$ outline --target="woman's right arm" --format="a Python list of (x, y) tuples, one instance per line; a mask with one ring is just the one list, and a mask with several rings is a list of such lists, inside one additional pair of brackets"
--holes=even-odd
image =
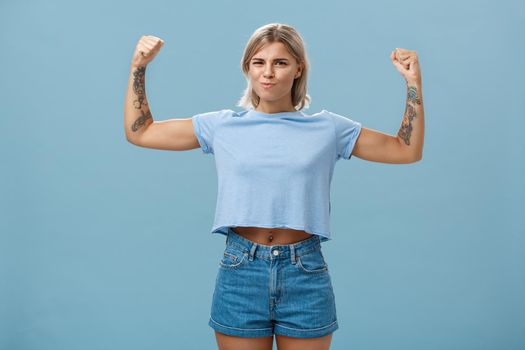
[(145, 74), (147, 65), (155, 56), (163, 45), (163, 41), (157, 38), (149, 36), (144, 36), (140, 39), (135, 51), (131, 66), (125, 103), (124, 118), (124, 123), (126, 139), (132, 144), (143, 147), (167, 150), (188, 150), (200, 147), (197, 139), (194, 133), (192, 118), (179, 118), (161, 121), (154, 121), (147, 101), (145, 87)]

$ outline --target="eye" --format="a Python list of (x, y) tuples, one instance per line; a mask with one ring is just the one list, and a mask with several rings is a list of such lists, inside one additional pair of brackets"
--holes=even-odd
[[(288, 64), (284, 61), (278, 61), (277, 64), (287, 65)], [(255, 65), (260, 64), (263, 62), (257, 61), (253, 62), (251, 62)]]

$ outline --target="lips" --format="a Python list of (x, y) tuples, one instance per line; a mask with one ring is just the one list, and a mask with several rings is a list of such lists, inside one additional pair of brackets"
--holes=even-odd
[(266, 88), (270, 88), (274, 85), (276, 84), (270, 83), (261, 83), (262, 86)]

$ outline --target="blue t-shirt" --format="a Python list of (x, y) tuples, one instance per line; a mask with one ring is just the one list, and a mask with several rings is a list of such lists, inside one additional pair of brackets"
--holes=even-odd
[(361, 123), (325, 110), (311, 115), (299, 111), (268, 114), (249, 109), (238, 112), (228, 109), (198, 114), (192, 117), (194, 131), (203, 152), (214, 155), (218, 179), (218, 190), (215, 217), (211, 233), (228, 234), (228, 227), (247, 226), (270, 228), (288, 228), (305, 231), (320, 236), (321, 242), (331, 240), (330, 221), (331, 204), (330, 189), (335, 162), (341, 158), (349, 159), (361, 129)]

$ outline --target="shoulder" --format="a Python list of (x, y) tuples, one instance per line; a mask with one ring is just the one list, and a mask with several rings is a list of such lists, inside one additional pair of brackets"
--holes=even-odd
[(337, 127), (343, 125), (343, 126), (350, 125), (357, 126), (361, 124), (361, 123), (357, 121), (352, 118), (345, 116), (341, 114), (330, 111), (324, 109), (319, 113), (327, 118), (331, 119), (336, 126)]
[(346, 118), (341, 115), (325, 109), (320, 110), (322, 111), (312, 114), (311, 113), (311, 117), (315, 117), (327, 119), (331, 120), (339, 118)]
[(222, 110), (218, 110), (200, 113), (193, 116), (193, 117), (214, 118), (227, 118), (234, 117), (238, 116), (239, 112), (236, 112), (230, 109), (220, 109)]
[(230, 109), (222, 109), (220, 110), (210, 111), (197, 114), (192, 117), (196, 124), (206, 124), (216, 126), (227, 122), (233, 118), (238, 117), (239, 113), (234, 111)]
[(325, 109), (321, 110), (321, 112), (317, 113), (328, 118), (332, 119), (347, 118), (342, 115)]

